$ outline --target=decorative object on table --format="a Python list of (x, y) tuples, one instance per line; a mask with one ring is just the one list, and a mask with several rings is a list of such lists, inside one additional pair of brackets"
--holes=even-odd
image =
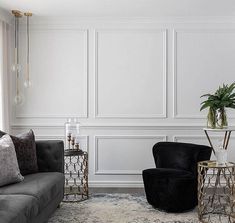
[(17, 10), (12, 10), (12, 14), (14, 15), (15, 21), (15, 31), (14, 29), (15, 37), (14, 42), (15, 48), (14, 63), (12, 66), (12, 71), (15, 73), (16, 77), (16, 94), (14, 100), (15, 104), (17, 104), (19, 105), (23, 103), (23, 96), (20, 91), (20, 73), (22, 69), (19, 58), (19, 19), (23, 17), (23, 15), (26, 16), (26, 30), (27, 30), (26, 34), (27, 44), (27, 48), (26, 61), (27, 61), (25, 69), (26, 69), (25, 76), (24, 86), (28, 88), (29, 87), (31, 86), (30, 76), (29, 69), (29, 61), (30, 63), (29, 57), (30, 53), (29, 30), (29, 17), (33, 16), (31, 12), (27, 12), (23, 14), (21, 11)]
[(88, 199), (88, 156), (87, 152), (81, 150), (71, 149), (67, 149), (64, 154), (65, 164), (65, 168), (64, 172), (65, 176), (65, 181), (64, 202), (75, 202), (82, 201)]
[(159, 142), (153, 146), (153, 154), (156, 166), (156, 168), (143, 170), (143, 175), (144, 185), (147, 201), (156, 208), (169, 212), (183, 212), (194, 208), (197, 204), (197, 162), (210, 159), (211, 153), (211, 148), (207, 146), (187, 143), (171, 142)]
[(145, 196), (137, 194), (129, 194), (117, 193), (113, 194), (101, 193), (91, 194), (90, 198), (84, 202), (80, 203), (62, 203), (60, 207), (49, 220), (48, 223), (79, 223), (77, 222), (86, 223), (143, 223), (199, 223), (196, 209), (183, 213), (179, 214), (163, 212), (156, 209), (147, 203)]
[(73, 149), (79, 150), (79, 140), (80, 128), (80, 124), (77, 120), (76, 118), (68, 118), (67, 122), (65, 124), (65, 148), (69, 150), (71, 149), (75, 150)]
[(225, 165), (227, 162), (227, 148), (226, 150), (223, 146), (223, 141), (219, 141), (218, 147), (216, 151), (215, 149), (215, 154), (218, 166), (219, 165)]
[(210, 128), (226, 128), (228, 125), (226, 110), (226, 108), (230, 108), (235, 109), (235, 91), (234, 93), (235, 87), (235, 83), (230, 84), (232, 85), (227, 85), (223, 84), (223, 86), (219, 87), (214, 94), (207, 94), (200, 96), (203, 97), (207, 97), (207, 99), (201, 103), (201, 107), (200, 110), (204, 109), (209, 108), (208, 114), (207, 117), (207, 127)]
[(235, 221), (234, 204), (234, 193), (235, 163), (230, 162), (223, 165), (218, 165), (216, 161), (203, 161), (198, 163), (198, 215), (200, 222), (214, 223), (221, 222), (232, 223)]

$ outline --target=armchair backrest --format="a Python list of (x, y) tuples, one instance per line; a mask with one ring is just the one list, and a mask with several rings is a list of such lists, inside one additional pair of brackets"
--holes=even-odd
[(184, 170), (189, 171), (196, 175), (197, 171), (197, 162), (210, 159), (212, 149), (209, 146), (193, 144), (189, 143), (169, 142), (158, 142), (160, 143), (156, 143), (153, 147), (153, 154), (155, 162), (157, 168), (168, 168)]

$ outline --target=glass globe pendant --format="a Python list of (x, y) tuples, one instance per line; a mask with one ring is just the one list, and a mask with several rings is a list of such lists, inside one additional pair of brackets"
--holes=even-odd
[(17, 105), (22, 105), (24, 101), (23, 95), (19, 94), (17, 95), (16, 95), (14, 99), (14, 103)]
[(31, 87), (32, 84), (30, 80), (25, 80), (24, 83), (24, 87), (27, 88)]

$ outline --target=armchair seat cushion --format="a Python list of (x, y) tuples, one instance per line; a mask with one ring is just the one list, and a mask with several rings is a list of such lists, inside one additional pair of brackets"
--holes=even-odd
[(26, 175), (24, 181), (21, 182), (16, 184), (9, 185), (4, 187), (0, 187), (0, 194), (8, 195), (9, 194), (13, 195), (15, 194), (24, 195), (28, 195), (32, 196), (36, 198), (39, 204), (39, 210), (41, 210), (52, 200), (61, 192), (61, 188), (63, 188), (64, 182), (64, 176), (62, 173), (54, 172), (45, 172), (43, 173), (39, 173)]
[(195, 196), (191, 196), (197, 194), (196, 187), (196, 181), (195, 176), (191, 173), (187, 171), (172, 169), (157, 168), (155, 169), (148, 169), (143, 171), (143, 176), (146, 195), (148, 202), (156, 208), (170, 212), (180, 212), (191, 209), (197, 204), (197, 200)]

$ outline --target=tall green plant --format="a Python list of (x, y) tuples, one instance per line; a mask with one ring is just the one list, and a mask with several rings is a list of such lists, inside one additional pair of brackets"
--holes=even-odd
[(214, 94), (205, 94), (200, 97), (207, 97), (207, 99), (201, 103), (201, 106), (200, 111), (204, 109), (209, 108), (208, 116), (207, 117), (209, 125), (212, 128), (216, 128), (217, 116), (216, 112), (220, 113), (219, 114), (220, 124), (218, 124), (218, 127), (223, 128), (223, 127), (228, 125), (227, 120), (227, 118), (225, 108), (231, 108), (235, 109), (235, 91), (234, 93), (235, 87), (235, 82), (230, 85), (226, 85), (224, 84), (218, 88)]

